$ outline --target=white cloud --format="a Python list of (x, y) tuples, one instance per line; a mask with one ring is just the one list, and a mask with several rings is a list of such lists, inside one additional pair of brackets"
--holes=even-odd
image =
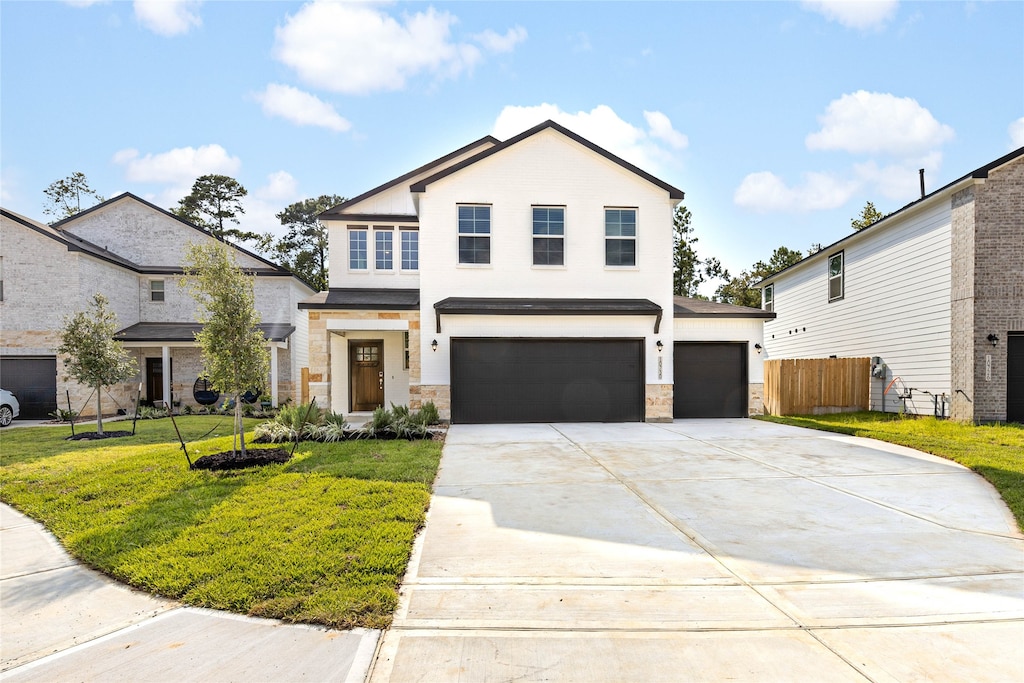
[(270, 201), (286, 201), (291, 202), (296, 198), (298, 191), (298, 183), (288, 172), (281, 170), (267, 176), (267, 184), (252, 194), (258, 197)]
[[(400, 21), (371, 4), (341, 4), (323, 1), (316, 1), (305, 5), (281, 27), (277, 28), (273, 53), (275, 58), (293, 69), (304, 82), (316, 87), (348, 94), (362, 94), (403, 89), (409, 79), (422, 73), (431, 74), (437, 78), (453, 78), (471, 69), (484, 58), (481, 49), (474, 44), (452, 41), (451, 28), (459, 21), (455, 15), (429, 7), (426, 11), (402, 15)], [(489, 51), (508, 51), (527, 36), (524, 29), (516, 26), (503, 36), (490, 30), (476, 36)]]
[(96, 4), (106, 4), (111, 0), (64, 0), (64, 4), (74, 7), (83, 8), (89, 7)]
[(245, 214), (242, 220), (245, 229), (260, 233), (271, 233), (278, 237), (284, 236), (285, 231), (276, 215), (289, 205), (303, 198), (299, 194), (298, 181), (286, 171), (280, 170), (267, 176), (265, 185), (259, 187), (250, 193), (243, 201)]
[(674, 130), (668, 117), (659, 112), (645, 112), (645, 118), (650, 128), (648, 132), (623, 120), (608, 105), (599, 105), (589, 112), (581, 111), (574, 114), (563, 111), (555, 104), (544, 103), (536, 106), (506, 106), (499, 115), (493, 127), (492, 134), (499, 139), (507, 139), (549, 119), (558, 123), (587, 139), (649, 172), (656, 172), (666, 163), (673, 159), (672, 152), (659, 143), (668, 142), (672, 149), (680, 149), (688, 143), (686, 136)]
[(688, 137), (673, 128), (670, 120), (665, 114), (656, 111), (652, 112), (644, 111), (644, 116), (649, 128), (649, 135), (655, 139), (659, 139), (667, 143), (672, 147), (676, 149), (685, 149), (688, 145)]
[(473, 39), (483, 46), (488, 51), (494, 53), (503, 53), (510, 52), (514, 49), (516, 45), (526, 40), (527, 36), (527, 32), (525, 28), (518, 26), (510, 29), (503, 35), (499, 34), (492, 30), (488, 29), (481, 33), (473, 36)]
[(849, 28), (860, 29), (882, 29), (895, 14), (898, 4), (898, 0), (804, 0), (803, 4), (804, 8), (822, 15), (828, 20), (838, 23)]
[(878, 153), (898, 157), (926, 153), (952, 139), (955, 133), (950, 126), (939, 123), (929, 111), (912, 98), (906, 97), (901, 98), (887, 93), (874, 93), (861, 90), (843, 96), (829, 104), (824, 115), (820, 116), (821, 130), (806, 136), (806, 146), (812, 150), (839, 150), (855, 153)]
[(858, 182), (841, 179), (826, 173), (804, 173), (802, 184), (794, 187), (787, 186), (785, 182), (773, 173), (766, 171), (748, 174), (734, 193), (734, 203), (741, 207), (759, 212), (777, 211), (800, 212), (838, 208), (847, 202), (859, 188)]
[[(936, 151), (917, 157), (903, 159), (895, 163), (880, 165), (873, 160), (854, 165), (854, 173), (873, 196), (881, 196), (899, 202), (908, 202), (920, 196), (920, 169), (926, 169), (926, 183), (930, 176), (935, 177), (941, 168), (942, 158), (941, 152)], [(926, 187), (926, 192), (935, 189)]]
[(264, 92), (255, 94), (256, 99), (261, 103), (263, 112), (269, 116), (278, 116), (301, 126), (317, 126), (340, 132), (348, 131), (351, 127), (351, 123), (337, 113), (333, 106), (311, 94), (290, 86), (272, 83), (267, 86)]
[(1024, 146), (1024, 116), (1010, 123), (1008, 130), (1010, 137), (1013, 150), (1014, 149)]
[(134, 11), (136, 18), (143, 26), (157, 34), (165, 36), (173, 36), (187, 33), (194, 27), (202, 26), (202, 21), (197, 11), (201, 3), (197, 0), (134, 0)]
[(195, 148), (191, 147), (176, 148), (166, 152), (141, 156), (137, 149), (126, 149), (118, 151), (113, 158), (114, 163), (125, 166), (125, 178), (131, 182), (170, 183), (178, 184), (185, 183), (189, 186), (201, 175), (215, 173), (230, 175), (238, 171), (242, 162), (236, 157), (230, 156), (224, 148), (216, 143)]

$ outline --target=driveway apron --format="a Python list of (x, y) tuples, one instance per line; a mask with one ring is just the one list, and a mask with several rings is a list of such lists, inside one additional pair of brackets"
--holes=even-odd
[(985, 480), (953, 462), (890, 444), (749, 420), (693, 420), (662, 424), (455, 425), (449, 432), (426, 528), (416, 545), (393, 626), (382, 638), (370, 681), (807, 681), (1024, 680), (1024, 541), (1006, 507)]

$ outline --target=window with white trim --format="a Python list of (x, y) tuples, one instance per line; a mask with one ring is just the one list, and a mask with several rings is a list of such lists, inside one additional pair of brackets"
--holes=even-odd
[(828, 257), (828, 302), (844, 299), (844, 252), (841, 251)]
[(614, 208), (605, 208), (606, 266), (636, 266), (636, 209)]
[(768, 284), (763, 289), (763, 310), (770, 312), (774, 311), (774, 284)]
[(150, 298), (150, 302), (165, 302), (165, 280), (149, 280)]
[(349, 229), (348, 233), (349, 241), (349, 270), (368, 270), (368, 256), (367, 231), (364, 227), (356, 229)]
[(533, 206), (532, 211), (533, 253), (533, 265), (558, 266), (564, 265), (564, 207), (543, 207)]
[(487, 205), (458, 205), (458, 247), (460, 264), (490, 264), (491, 207)]
[(375, 269), (379, 271), (388, 271), (393, 269), (393, 231), (390, 229), (385, 229), (375, 228)]
[(419, 233), (414, 230), (401, 230), (401, 270), (418, 271), (419, 267), (418, 239)]

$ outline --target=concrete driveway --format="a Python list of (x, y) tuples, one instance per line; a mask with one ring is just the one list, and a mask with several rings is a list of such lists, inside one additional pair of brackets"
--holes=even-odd
[(418, 541), (393, 628), (385, 634), (370, 675), (371, 681), (916, 681), (1024, 681), (1024, 541), (1006, 507), (986, 481), (954, 463), (894, 445), (748, 420), (693, 420), (664, 424), (573, 424), (451, 427), (426, 528)]

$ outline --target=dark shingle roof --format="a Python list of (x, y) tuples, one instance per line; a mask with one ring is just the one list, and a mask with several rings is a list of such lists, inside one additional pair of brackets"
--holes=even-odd
[[(144, 322), (135, 324), (119, 331), (115, 335), (116, 340), (126, 342), (190, 342), (195, 340), (195, 333), (201, 330), (203, 326), (197, 322), (180, 322), (166, 323)], [(267, 340), (275, 342), (284, 341), (295, 331), (295, 327), (287, 323), (262, 323), (258, 325)]]
[(303, 309), (379, 310), (418, 310), (420, 298), (418, 289), (358, 288), (331, 288), (299, 303), (298, 308)]
[(746, 307), (680, 296), (673, 297), (673, 318), (749, 318), (774, 319), (777, 314), (758, 308)]

